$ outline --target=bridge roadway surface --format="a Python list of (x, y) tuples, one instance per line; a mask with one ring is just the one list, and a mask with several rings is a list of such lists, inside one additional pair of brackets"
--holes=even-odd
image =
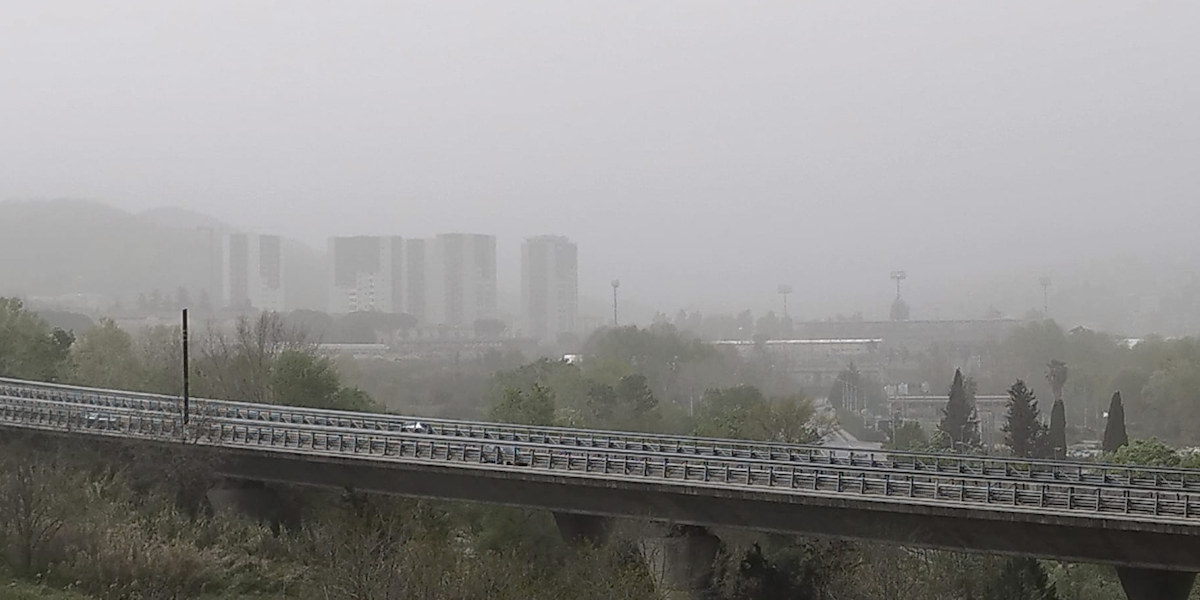
[[(476, 431), (483, 424), (459, 424), (471, 434), (405, 431), (412, 419), (199, 400), (200, 415), (188, 427), (181, 424), (178, 398), (8, 382), (0, 395), (0, 427), (156, 444), (170, 444), (213, 454), (217, 472), (232, 478), (315, 486), (352, 487), (367, 491), (544, 508), (559, 516), (630, 517), (700, 526), (735, 527), (922, 546), (1114, 564), (1130, 599), (1185, 599), (1200, 564), (1198, 495), (1186, 470), (1092, 466), (1057, 469), (1006, 464), (1003, 475), (987, 473), (1000, 461), (956, 462), (959, 473), (945, 473), (941, 463), (901, 462), (898, 468), (879, 467), (874, 456), (865, 465), (838, 450), (805, 446), (767, 445), (623, 433), (515, 427)], [(656, 451), (597, 447), (637, 442)], [(571, 446), (583, 435), (592, 447)], [(1047, 474), (1067, 481), (1035, 479)], [(539, 444), (519, 437), (543, 437)], [(265, 416), (250, 410), (277, 410)], [(977, 466), (980, 473), (960, 472)]]
[(188, 427), (181, 424), (177, 398), (6, 381), (0, 391), (0, 427), (185, 446), (218, 454), (218, 472), (232, 478), (357, 489), (397, 494), (543, 508), (559, 513), (634, 518), (702, 526), (721, 526), (1118, 565), (1149, 592), (1129, 597), (1176, 597), (1183, 581), (1167, 572), (1195, 573), (1200, 567), (1200, 496), (1190, 471), (1070, 464), (1059, 471), (1039, 463), (976, 458), (949, 464), (958, 471), (948, 473), (937, 460), (930, 469), (926, 455), (870, 453), (865, 463), (835, 449), (548, 428), (526, 428), (443, 421), (425, 433), (405, 430), (411, 418), (205, 400), (197, 401), (197, 417)]
[[(213, 416), (262, 422), (322, 425), (369, 431), (404, 431), (487, 440), (550, 444), (584, 448), (654, 452), (681, 455), (753, 459), (831, 465), (872, 467), (882, 469), (1012, 478), (1040, 482), (1080, 483), (1141, 488), (1200, 491), (1200, 470), (1136, 467), (1089, 462), (1040, 460), (893, 451), (874, 451), (818, 445), (793, 444), (555, 427), (543, 427), (404, 416), (379, 413), (360, 413), (221, 400), (192, 399), (192, 413), (199, 420)], [(108, 408), (129, 408), (178, 416), (181, 409), (181, 398), (163, 395), (80, 387), (0, 378), (0, 395), (55, 400), (94, 406), (98, 415)]]

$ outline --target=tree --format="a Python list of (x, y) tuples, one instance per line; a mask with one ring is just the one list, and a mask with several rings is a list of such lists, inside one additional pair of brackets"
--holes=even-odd
[(101, 319), (100, 325), (84, 333), (73, 346), (70, 353), (68, 378), (74, 383), (91, 386), (113, 388), (138, 388), (144, 378), (135, 352), (133, 338), (111, 319)]
[(766, 399), (758, 388), (750, 385), (740, 385), (729, 388), (709, 390), (704, 394), (700, 405), (696, 411), (696, 424), (693, 434), (703, 437), (753, 439), (765, 439), (768, 431), (767, 421), (769, 416), (769, 407)]
[(1135, 440), (1107, 456), (1106, 460), (1118, 464), (1140, 465), (1162, 467), (1169, 467), (1196, 468), (1200, 462), (1200, 456), (1194, 452), (1182, 452), (1155, 438)]
[(585, 421), (588, 426), (598, 428), (635, 431), (656, 430), (661, 423), (661, 415), (658, 409), (658, 400), (648, 386), (645, 377), (640, 374), (630, 374), (621, 378), (614, 387), (601, 382), (591, 381), (585, 402)]
[(949, 442), (952, 449), (978, 448), (981, 444), (977, 413), (974, 401), (974, 393), (975, 385), (973, 381), (963, 376), (961, 370), (956, 370), (948, 395), (948, 400), (938, 429)]
[(1028, 458), (1035, 457), (1038, 452), (1042, 428), (1039, 418), (1039, 411), (1035, 394), (1022, 380), (1017, 380), (1008, 390), (1009, 399), (1006, 420), (1002, 430), (1005, 434), (1005, 440), (1014, 456)]
[(194, 352), (197, 377), (197, 392), (224, 399), (269, 403), (271, 399), (271, 376), (276, 359), (283, 353), (290, 350), (311, 351), (312, 345), (307, 341), (305, 332), (288, 325), (279, 314), (263, 312), (253, 319), (242, 317), (237, 322), (232, 336), (212, 330), (202, 339), (198, 340), (199, 352)]
[(291, 406), (358, 411), (365, 411), (377, 408), (369, 396), (356, 388), (343, 387), (337, 369), (328, 358), (315, 356), (298, 350), (286, 350), (273, 363), (270, 380), (271, 398), (274, 403)]
[(0, 298), (0, 376), (50, 381), (56, 379), (74, 340), (73, 335), (60, 329), (52, 329), (38, 315), (27, 309), (19, 299)]
[(862, 374), (852, 361), (846, 369), (840, 372), (832, 385), (828, 394), (828, 401), (835, 409), (856, 412), (865, 409), (873, 409), (882, 406), (884, 402), (884, 395), (883, 386), (875, 378)]
[(1053, 457), (1059, 459), (1065, 458), (1067, 446), (1065, 429), (1066, 425), (1065, 405), (1062, 399), (1057, 399), (1053, 402), (1047, 441), (1048, 450)]
[(930, 444), (927, 436), (918, 421), (902, 421), (890, 431), (887, 444), (888, 449), (904, 451), (917, 451), (925, 448)]
[(1128, 444), (1129, 440), (1126, 430), (1124, 412), (1122, 401), (1121, 392), (1117, 391), (1112, 396), (1102, 442), (1102, 450), (1107, 453), (1115, 452), (1120, 448)]
[[(143, 330), (138, 337), (135, 350), (138, 363), (142, 371), (142, 382), (136, 387), (147, 392), (179, 396), (182, 392), (182, 359), (181, 328), (176, 326), (159, 325)], [(193, 374), (197, 371), (195, 362), (192, 367)]]
[(1066, 416), (1063, 392), (1068, 379), (1069, 371), (1067, 364), (1063, 361), (1056, 359), (1052, 359), (1047, 363), (1046, 378), (1051, 387), (1054, 398), (1051, 415), (1048, 443), (1052, 456), (1056, 458), (1064, 458), (1066, 451)]
[(809, 399), (796, 396), (771, 401), (767, 399), (757, 387), (745, 385), (722, 389), (712, 389), (706, 392), (696, 412), (696, 423), (693, 435), (708, 437), (761, 440), (788, 443), (816, 443), (822, 436), (813, 422), (815, 411)]
[[(618, 401), (629, 417), (629, 425), (637, 429), (655, 425), (661, 419), (657, 413), (658, 401), (653, 392), (650, 388), (644, 375), (635, 373), (621, 378), (615, 389)], [(636, 426), (640, 423), (641, 427)]]
[(1139, 431), (1158, 436), (1175, 443), (1188, 443), (1200, 438), (1200, 362), (1184, 355), (1169, 360), (1152, 374), (1142, 391), (1135, 424)]
[(274, 403), (291, 406), (319, 408), (328, 408), (329, 402), (340, 388), (339, 378), (332, 364), (325, 358), (318, 358), (300, 351), (288, 350), (279, 355), (272, 366), (270, 379), (271, 397)]
[(1036, 559), (1021, 557), (1015, 557), (1007, 560), (1000, 571), (984, 590), (982, 600), (1055, 600), (1057, 596), (1054, 585), (1049, 581), (1048, 575)]
[(542, 426), (551, 426), (555, 424), (555, 394), (540, 383), (534, 383), (531, 391), (527, 392), (517, 388), (510, 388), (505, 391), (504, 397), (500, 403), (494, 406), (490, 412), (490, 418), (498, 422)]
[(1063, 399), (1063, 391), (1068, 380), (1069, 370), (1066, 363), (1057, 359), (1052, 359), (1047, 363), (1046, 379), (1050, 384), (1055, 401), (1059, 401)]

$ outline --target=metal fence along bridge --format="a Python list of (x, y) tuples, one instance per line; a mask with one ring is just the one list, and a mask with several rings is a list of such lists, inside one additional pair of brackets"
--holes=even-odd
[(369, 491), (546, 508), (577, 519), (636, 518), (700, 526), (725, 526), (916, 545), (1116, 564), (1130, 598), (1185, 598), (1200, 561), (1200, 470), (884, 451), (551, 427), (537, 427), (291, 407), (209, 399), (192, 399), (186, 425), (179, 397), (0, 379), (0, 427), (127, 441), (192, 446), (221, 454), (221, 474), (233, 478), (355, 488)]

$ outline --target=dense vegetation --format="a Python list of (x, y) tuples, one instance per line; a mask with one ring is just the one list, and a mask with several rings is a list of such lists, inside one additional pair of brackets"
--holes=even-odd
[[(94, 447), (79, 441), (54, 444), (9, 433), (0, 440), (0, 578), (12, 578), (27, 597), (78, 599), (228, 597), (389, 599), (396, 598), (655, 598), (657, 591), (636, 547), (641, 524), (626, 523), (601, 547), (568, 547), (545, 512), (301, 489), (278, 489), (279, 502), (297, 515), (277, 529), (236, 514), (212, 512), (205, 496), (214, 479), (204, 456)], [(496, 355), (448, 366), (399, 365), (385, 361), (339, 362), (316, 355), (304, 332), (266, 314), (225, 332), (210, 332), (194, 340), (192, 378), (196, 394), (278, 403), (366, 410), (422, 410), (532, 424), (564, 424), (801, 442), (818, 440), (825, 426), (810, 400), (767, 366), (747, 362), (681, 335), (668, 326), (601, 331), (587, 342), (579, 364)], [(887, 599), (1120, 599), (1116, 579), (1107, 568), (777, 536), (732, 530), (718, 532), (723, 544), (713, 572), (713, 587), (720, 598)], [(0, 374), (176, 394), (180, 389), (178, 330), (160, 326), (132, 336), (107, 320), (77, 336), (52, 329), (14, 300), (0, 301)], [(1111, 455), (1121, 462), (1192, 465), (1195, 458), (1156, 441), (1136, 440)], [(892, 435), (925, 439), (925, 433), (906, 424)], [(971, 382), (960, 376), (951, 395), (970, 396)]]

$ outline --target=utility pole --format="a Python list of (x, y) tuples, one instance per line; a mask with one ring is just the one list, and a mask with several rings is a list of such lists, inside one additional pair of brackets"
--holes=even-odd
[(189, 387), (189, 351), (188, 308), (183, 308), (182, 313), (182, 398), (184, 433), (186, 437), (186, 425), (190, 422)]
[(613, 327), (619, 327), (618, 314), (618, 293), (617, 291), (620, 285), (619, 279), (613, 279), (611, 282), (611, 286), (613, 290)]

